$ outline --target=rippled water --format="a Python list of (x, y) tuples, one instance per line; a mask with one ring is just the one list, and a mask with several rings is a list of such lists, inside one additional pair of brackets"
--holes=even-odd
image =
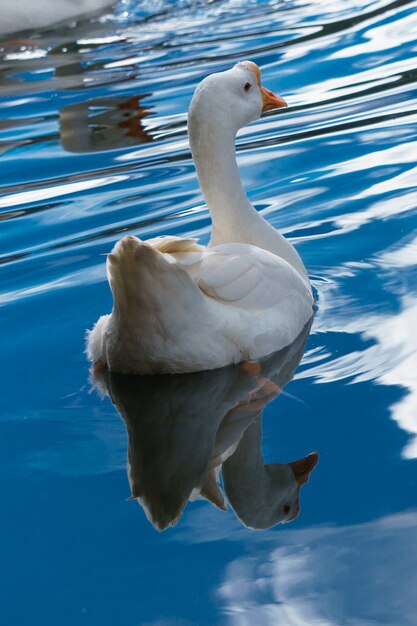
[[(0, 120), (2, 305), (1, 484), (3, 511), (1, 522), (2, 549), (1, 622), (10, 625), (218, 624), (304, 626), (376, 625), (409, 626), (417, 624), (417, 373), (416, 341), (417, 299), (416, 2), (339, 0), (176, 2), (160, 1), (151, 3), (123, 2), (114, 13), (47, 30), (4, 36), (0, 44)], [(255, 206), (293, 241), (303, 257), (318, 295), (318, 311), (296, 379), (274, 400), (296, 364), (294, 358), (274, 361), (255, 390), (239, 372), (199, 379), (172, 389), (169, 382), (130, 387), (116, 379), (97, 382), (121, 412), (127, 427), (110, 401), (93, 391), (83, 350), (85, 329), (112, 306), (102, 257), (125, 232), (145, 237), (171, 233), (196, 235), (207, 242), (210, 223), (196, 180), (186, 137), (186, 111), (194, 88), (202, 78), (247, 57), (261, 65), (265, 85), (287, 98), (289, 109), (269, 113), (238, 135), (238, 156), (244, 183)], [(218, 431), (221, 416), (242, 416), (242, 403), (263, 411), (262, 451), (259, 419), (240, 466), (235, 455), (226, 461), (216, 505), (229, 505), (225, 512), (203, 498), (187, 504), (177, 525), (158, 534), (137, 502), (125, 502), (131, 493), (126, 471), (127, 429), (129, 433), (129, 467), (141, 484), (159, 480), (169, 498), (180, 484), (170, 520), (193, 494), (195, 479), (222, 451)], [(245, 459), (253, 453), (259, 463), (286, 463), (317, 449), (321, 459), (301, 493), (301, 513), (293, 523), (261, 532), (249, 529), (260, 506)], [(167, 448), (162, 416), (181, 420)], [(148, 503), (148, 515), (155, 523), (157, 505), (168, 510), (164, 502)], [(164, 474), (165, 462), (174, 449), (177, 466)], [(138, 423), (136, 404), (147, 407), (147, 420)], [(237, 375), (233, 395), (225, 388)], [(160, 435), (152, 427), (156, 408)], [(212, 402), (225, 398), (221, 408)]]

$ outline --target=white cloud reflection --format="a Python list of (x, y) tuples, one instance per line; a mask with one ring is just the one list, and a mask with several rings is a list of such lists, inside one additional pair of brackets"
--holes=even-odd
[(406, 43), (415, 41), (417, 30), (417, 16), (415, 12), (411, 12), (410, 14), (406, 14), (401, 20), (398, 16), (393, 22), (379, 24), (373, 28), (368, 28), (361, 38), (361, 42), (353, 46), (345, 46), (341, 47), (329, 56), (330, 59), (353, 58), (357, 58), (361, 55), (371, 54), (377, 52), (385, 52), (389, 49), (405, 45)]
[(342, 527), (325, 527), (269, 533), (266, 539), (256, 546), (256, 551), (231, 562), (227, 567), (225, 577), (218, 591), (223, 610), (228, 617), (228, 623), (238, 626), (373, 626), (380, 624), (395, 626), (411, 626), (417, 624), (417, 511), (388, 516), (368, 523)]
[(52, 186), (6, 195), (0, 199), (0, 208), (12, 207), (29, 204), (33, 202), (37, 202), (93, 189), (120, 182), (125, 180), (129, 177), (126, 175), (112, 176), (97, 178), (84, 181), (80, 181)]
[[(351, 378), (353, 382), (373, 381), (380, 385), (401, 387), (405, 392), (402, 398), (390, 407), (391, 416), (399, 426), (413, 437), (402, 451), (402, 457), (408, 459), (417, 458), (417, 335), (415, 331), (417, 316), (417, 295), (407, 294), (400, 298), (400, 312), (389, 314), (366, 313), (362, 315), (348, 306), (336, 310), (330, 301), (335, 300), (340, 305), (344, 304), (330, 288), (327, 294), (324, 288), (321, 292), (321, 311), (315, 326), (315, 332), (340, 332), (360, 335), (363, 339), (373, 343), (361, 351), (354, 351), (331, 359), (327, 353), (322, 355), (325, 360), (320, 362), (316, 353), (312, 362), (307, 354), (306, 360), (307, 368), (297, 374), (297, 378), (315, 377), (317, 383), (326, 383)], [(410, 246), (409, 252), (415, 253)]]

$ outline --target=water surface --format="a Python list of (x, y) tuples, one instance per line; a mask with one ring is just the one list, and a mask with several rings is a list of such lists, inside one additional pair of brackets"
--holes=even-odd
[[(167, 625), (216, 624), (283, 626), (414, 626), (417, 622), (417, 346), (415, 330), (417, 316), (416, 1), (268, 1), (167, 2), (153, 3), (121, 2), (113, 13), (54, 28), (4, 37), (0, 44), (0, 212), (2, 377), (0, 439), (2, 503), (1, 622), (10, 625)], [(301, 513), (292, 523), (262, 531), (246, 528), (253, 522), (225, 497), (231, 493), (230, 465), (219, 485), (225, 501), (198, 498), (185, 505), (178, 523), (160, 534), (131, 495), (126, 469), (128, 439), (125, 424), (111, 401), (93, 390), (84, 350), (84, 331), (112, 306), (102, 257), (127, 232), (144, 238), (167, 234), (192, 235), (207, 243), (211, 223), (197, 183), (186, 137), (186, 111), (195, 86), (206, 75), (248, 57), (262, 66), (264, 84), (286, 98), (290, 108), (271, 112), (239, 133), (237, 158), (253, 205), (298, 246), (318, 296), (318, 310), (300, 366), (282, 394), (267, 385), (261, 398), (263, 463), (285, 464), (317, 450), (321, 459), (301, 492)], [(217, 427), (210, 399), (231, 377), (192, 383), (199, 412), (192, 427), (211, 425), (213, 442)], [(186, 423), (176, 442), (187, 463), (193, 458), (186, 435), (190, 429)], [(239, 393), (228, 408), (254, 389), (237, 372)]]

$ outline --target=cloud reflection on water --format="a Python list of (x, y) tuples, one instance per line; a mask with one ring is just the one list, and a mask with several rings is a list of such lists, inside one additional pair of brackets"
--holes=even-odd
[(381, 623), (394, 626), (414, 626), (417, 622), (417, 550), (413, 548), (417, 543), (417, 511), (411, 511), (384, 517), (367, 523), (338, 527), (319, 527), (302, 530), (290, 530), (270, 535), (256, 546), (256, 550), (231, 562), (227, 567), (223, 581), (218, 590), (218, 598), (229, 623), (238, 626), (315, 626), (374, 626)]

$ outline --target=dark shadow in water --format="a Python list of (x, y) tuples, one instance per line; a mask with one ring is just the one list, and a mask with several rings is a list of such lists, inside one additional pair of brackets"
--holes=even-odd
[(318, 453), (313, 453), (292, 463), (264, 465), (261, 442), (262, 414), (264, 407), (279, 394), (284, 385), (288, 383), (301, 359), (310, 328), (308, 324), (293, 344), (263, 360), (192, 374), (149, 376), (122, 375), (106, 371), (93, 372), (93, 381), (101, 392), (108, 395), (124, 421), (128, 432), (128, 475), (133, 499), (137, 499), (155, 528), (162, 530), (177, 523), (188, 501), (202, 496), (221, 509), (226, 510), (226, 498), (219, 484), (219, 473), (222, 466), (225, 493), (231, 506), (242, 523), (250, 528), (264, 529), (295, 518), (299, 512), (299, 491), (318, 461)]
[(143, 124), (143, 120), (150, 112), (149, 108), (141, 106), (141, 100), (150, 94), (144, 94), (136, 97), (126, 98), (99, 98), (85, 101), (62, 108), (59, 112), (60, 132), (60, 142), (64, 149), (70, 152), (81, 153), (99, 152), (128, 147), (153, 141), (152, 137), (146, 130)]

